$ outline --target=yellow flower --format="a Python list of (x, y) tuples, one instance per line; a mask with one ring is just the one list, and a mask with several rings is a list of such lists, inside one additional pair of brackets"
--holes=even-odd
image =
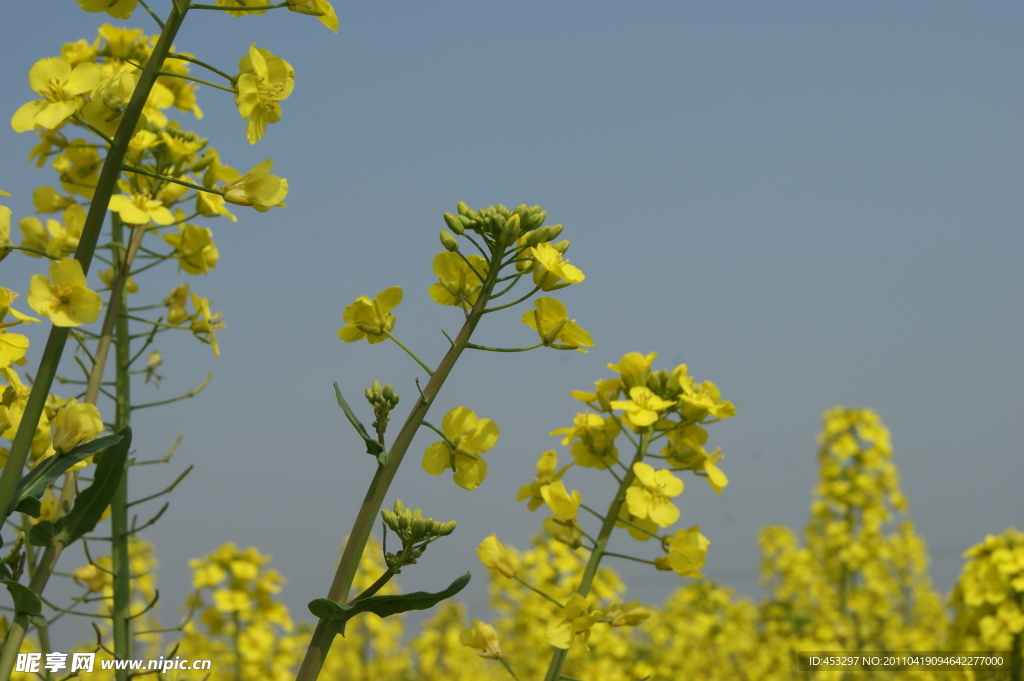
[(461, 631), (459, 638), (461, 644), (465, 646), (479, 649), (478, 656), (488, 659), (500, 659), (504, 656), (500, 649), (496, 631), (491, 625), (474, 619), (472, 623), (472, 628)]
[(175, 249), (180, 268), (190, 275), (206, 274), (215, 268), (219, 258), (219, 253), (212, 239), (212, 231), (208, 228), (202, 228), (192, 224), (179, 225), (179, 234), (165, 234), (161, 238)]
[(248, 54), (239, 61), (239, 74), (236, 84), (236, 104), (243, 119), (247, 119), (246, 136), (251, 145), (255, 143), (264, 135), (266, 124), (279, 122), (281, 115), (281, 108), (279, 102), (287, 98), (293, 90), (295, 72), (291, 65), (282, 58), (274, 56), (269, 50), (257, 49), (254, 43), (250, 45)]
[(27, 352), (29, 344), (29, 339), (25, 336), (21, 334), (9, 333), (7, 328), (0, 327), (0, 368), (4, 368), (9, 366), (13, 363), (23, 363), (21, 361)]
[(95, 13), (102, 12), (106, 12), (112, 17), (120, 19), (126, 19), (130, 17), (138, 4), (138, 0), (78, 0), (79, 5), (86, 11)]
[(620, 514), (615, 527), (625, 527), (632, 538), (638, 541), (646, 541), (654, 537), (658, 536), (659, 526), (654, 521), (649, 518), (640, 518), (632, 514), (629, 510), (628, 505), (623, 504), (620, 510)]
[(4, 259), (12, 245), (10, 238), (10, 227), (11, 209), (5, 206), (0, 206), (0, 260)]
[(11, 120), (12, 128), (17, 132), (24, 132), (39, 127), (53, 130), (78, 111), (79, 105), (79, 97), (94, 88), (102, 77), (103, 71), (101, 66), (93, 63), (82, 63), (72, 67), (65, 57), (49, 57), (35, 63), (29, 73), (29, 82), (32, 89), (44, 98), (32, 101), (23, 105), (16, 111)]
[(638, 462), (633, 465), (635, 479), (627, 490), (626, 501), (630, 513), (640, 519), (649, 518), (663, 528), (673, 524), (678, 518), (680, 510), (671, 502), (671, 498), (683, 493), (684, 483), (668, 470), (656, 470), (646, 463)]
[(98, 152), (93, 146), (80, 139), (76, 139), (64, 146), (64, 153), (53, 160), (53, 169), (58, 172), (62, 188), (68, 193), (80, 195), (89, 200), (93, 199), (103, 161)]
[(478, 546), (476, 550), (483, 566), (494, 569), (506, 577), (510, 578), (516, 575), (517, 569), (515, 561), (502, 544), (500, 543), (495, 534), (491, 534)]
[(591, 468), (607, 468), (618, 459), (618, 451), (613, 442), (622, 430), (614, 418), (603, 418), (598, 415), (586, 412), (577, 414), (574, 418), (574, 426), (553, 430), (550, 435), (565, 434), (561, 444), (566, 445), (573, 441), (571, 451), (574, 461), (581, 466)]
[(116, 194), (111, 197), (109, 204), (109, 211), (118, 213), (122, 221), (128, 224), (139, 225), (146, 224), (151, 221), (161, 225), (169, 225), (176, 221), (169, 209), (165, 207), (161, 201), (152, 198), (147, 194), (140, 194), (136, 193), (130, 195)]
[(257, 3), (259, 7), (265, 7), (262, 9), (255, 9), (251, 10), (247, 9), (247, 4), (253, 4), (252, 0), (217, 0), (216, 4), (223, 7), (237, 8), (236, 10), (225, 13), (238, 17), (248, 14), (258, 15), (266, 12), (265, 3), (261, 2)]
[(563, 259), (562, 253), (549, 243), (542, 243), (528, 251), (534, 260), (533, 273), (533, 282), (544, 291), (552, 291), (584, 280), (585, 276), (580, 270)]
[(371, 345), (386, 340), (388, 333), (394, 328), (396, 317), (390, 311), (399, 305), (403, 298), (403, 290), (396, 286), (380, 292), (371, 301), (367, 296), (362, 296), (346, 307), (343, 313), (343, 320), (348, 324), (337, 331), (339, 338), (346, 342), (353, 342), (366, 338)]
[(674, 467), (691, 469), (699, 475), (702, 471), (717, 494), (728, 484), (728, 479), (724, 472), (717, 466), (717, 462), (724, 459), (720, 448), (709, 454), (702, 445), (707, 439), (707, 433), (699, 426), (694, 424), (684, 428), (672, 431), (668, 436), (671, 444), (662, 449), (662, 454), (667, 457)]
[(574, 520), (565, 520), (553, 515), (547, 517), (542, 524), (543, 529), (554, 539), (572, 548), (579, 548), (582, 544), (582, 532)]
[(32, 276), (28, 298), (29, 305), (37, 312), (48, 317), (55, 326), (64, 327), (71, 327), (93, 322), (98, 318), (102, 303), (101, 296), (88, 288), (80, 262), (72, 258), (51, 263), (50, 274), (52, 281), (44, 275), (38, 274)]
[(553, 450), (547, 450), (541, 456), (537, 465), (537, 475), (532, 482), (520, 488), (516, 496), (517, 501), (529, 500), (528, 505), (529, 510), (533, 511), (545, 502), (540, 492), (544, 487), (560, 479), (565, 472), (572, 464), (569, 464), (557, 470), (557, 453)]
[[(97, 272), (97, 274), (102, 283), (108, 288), (112, 288), (115, 276), (115, 272), (113, 268), (109, 268), (105, 270)], [(138, 292), (138, 286), (130, 275), (125, 283), (125, 291), (128, 293), (134, 293)]]
[(440, 475), (447, 469), (453, 469), (455, 483), (464, 489), (471, 490), (479, 486), (487, 475), (487, 464), (479, 455), (490, 450), (498, 440), (499, 432), (498, 426), (488, 419), (478, 419), (472, 410), (462, 406), (451, 409), (443, 418), (442, 428), (446, 441), (430, 444), (424, 454), (422, 464), (425, 470), (432, 475)]
[(544, 345), (558, 349), (577, 349), (584, 353), (588, 352), (580, 346), (593, 346), (594, 342), (590, 334), (576, 324), (575, 320), (568, 320), (566, 306), (555, 298), (541, 297), (535, 300), (535, 310), (525, 312), (522, 317), (522, 322), (537, 331)]
[(540, 493), (544, 501), (555, 515), (563, 521), (574, 521), (577, 516), (577, 512), (582, 500), (581, 494), (575, 490), (570, 494), (566, 489), (563, 480), (558, 480), (541, 488)]
[(627, 389), (639, 385), (644, 385), (646, 375), (657, 356), (656, 351), (645, 355), (635, 352), (629, 352), (622, 358), (618, 364), (609, 364), (608, 368), (620, 374), (623, 385)]
[(100, 413), (96, 406), (88, 403), (78, 403), (76, 399), (72, 398), (56, 413), (53, 422), (55, 429), (52, 445), (57, 454), (65, 454), (71, 451), (80, 444), (93, 440), (104, 428)]
[(648, 426), (658, 421), (658, 413), (676, 404), (676, 401), (667, 401), (658, 397), (649, 388), (642, 386), (635, 386), (629, 390), (630, 400), (618, 401), (611, 401), (610, 404), (613, 409), (622, 409), (627, 411), (626, 417), (631, 424), (638, 427)]
[[(8, 312), (21, 322), (29, 323), (33, 322), (40, 323), (39, 319), (24, 314), (12, 307), (13, 301), (18, 298), (18, 294), (12, 290), (0, 287), (0, 323)], [(15, 321), (13, 324), (19, 323)]]
[(189, 298), (189, 290), (190, 286), (188, 283), (175, 287), (164, 300), (162, 304), (168, 308), (167, 322), (173, 325), (177, 325), (182, 323), (187, 320), (189, 316), (185, 308)]
[[(90, 94), (90, 100), (82, 107), (81, 116), (87, 123), (101, 132), (109, 138), (113, 138), (116, 134), (126, 107), (134, 92), (136, 85), (136, 76), (123, 70), (114, 73), (106, 74)], [(137, 121), (133, 134), (146, 126), (149, 120), (144, 112)]]
[(33, 190), (33, 203), (38, 213), (54, 213), (62, 210), (75, 203), (74, 198), (61, 196), (55, 188), (47, 186), (43, 186)]
[(108, 566), (104, 569), (94, 564), (89, 564), (75, 570), (72, 575), (75, 582), (87, 587), (90, 592), (97, 593), (102, 593), (106, 590), (112, 588), (113, 580), (113, 575)]
[(685, 530), (679, 530), (674, 534), (669, 543), (668, 554), (655, 559), (655, 567), (660, 570), (671, 570), (684, 577), (703, 577), (700, 569), (705, 563), (707, 550), (710, 545), (710, 541), (700, 533), (699, 525)]
[(593, 625), (600, 619), (600, 613), (591, 611), (589, 599), (575, 592), (565, 604), (561, 617), (556, 617), (550, 620), (547, 627), (547, 639), (552, 646), (562, 649), (568, 649), (577, 635), (581, 636), (585, 644), (589, 639)]
[(339, 21), (332, 4), (327, 0), (288, 0), (288, 10), (318, 16), (321, 23), (337, 34)]
[(691, 377), (685, 377), (681, 382), (681, 391), (680, 398), (682, 414), (689, 419), (697, 420), (709, 415), (717, 419), (729, 418), (736, 414), (735, 406), (731, 402), (720, 399), (721, 395), (716, 385), (709, 380), (697, 385)]
[(612, 627), (620, 626), (634, 626), (641, 623), (650, 617), (651, 612), (642, 606), (636, 601), (632, 601), (625, 603), (616, 603), (609, 607), (604, 616)]
[(288, 184), (286, 179), (269, 174), (272, 164), (272, 159), (268, 158), (250, 170), (246, 174), (239, 176), (238, 171), (227, 167), (222, 168), (222, 176), (229, 181), (223, 189), (225, 201), (233, 204), (252, 207), (260, 212), (265, 212), (274, 206), (284, 206), (283, 201), (288, 192)]
[(458, 252), (443, 251), (435, 256), (432, 266), (433, 271), (440, 281), (430, 286), (429, 295), (436, 302), (442, 305), (458, 306), (467, 309), (476, 303), (477, 297), (482, 285), (482, 277), (486, 277), (489, 263), (481, 256), (472, 253), (464, 259)]
[(215, 356), (219, 358), (219, 346), (216, 339), (215, 330), (225, 328), (222, 318), (222, 313), (211, 313), (208, 299), (199, 297), (195, 294), (190, 294), (193, 305), (196, 311), (191, 324), (191, 331), (199, 340), (212, 346)]

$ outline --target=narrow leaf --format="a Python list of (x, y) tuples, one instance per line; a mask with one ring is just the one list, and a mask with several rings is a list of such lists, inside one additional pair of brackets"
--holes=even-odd
[(434, 593), (421, 591), (407, 594), (374, 596), (363, 599), (351, 605), (337, 603), (328, 599), (318, 599), (310, 602), (308, 607), (311, 613), (320, 619), (339, 624), (343, 635), (345, 623), (360, 612), (371, 612), (383, 618), (391, 615), (414, 610), (426, 610), (440, 602), (453, 596), (463, 589), (470, 581), (471, 576), (468, 572), (454, 580), (445, 590)]
[(348, 420), (363, 440), (366, 446), (367, 453), (376, 457), (381, 465), (385, 464), (387, 459), (387, 455), (382, 445), (376, 440), (370, 437), (365, 427), (358, 419), (347, 403), (343, 396), (337, 383), (335, 381), (334, 386), (338, 403)]
[(11, 506), (5, 513), (5, 518), (17, 511), (27, 512), (38, 518), (39, 509), (38, 500), (34, 503), (28, 498), (40, 499), (45, 492), (46, 488), (73, 466), (94, 454), (114, 445), (121, 440), (121, 435), (116, 434), (102, 437), (80, 445), (68, 453), (51, 456), (36, 466), (20, 481)]
[(97, 464), (92, 484), (76, 496), (72, 510), (54, 522), (41, 522), (34, 526), (29, 534), (29, 543), (39, 546), (46, 546), (55, 541), (66, 547), (94, 528), (101, 518), (117, 488), (123, 475), (128, 452), (131, 444), (132, 436), (130, 427), (126, 427), (117, 434), (122, 436), (121, 441), (106, 451)]

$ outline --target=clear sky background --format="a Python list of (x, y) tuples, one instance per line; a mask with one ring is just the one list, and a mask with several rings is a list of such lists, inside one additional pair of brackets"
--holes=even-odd
[[(544, 519), (513, 500), (544, 449), (558, 446), (548, 432), (568, 425), (580, 407), (569, 391), (592, 386), (626, 351), (658, 352), (660, 368), (687, 363), (693, 376), (716, 381), (739, 415), (711, 429), (711, 446), (722, 446), (730, 485), (720, 496), (692, 477), (680, 502), (683, 528), (697, 523), (713, 542), (705, 574), (750, 595), (757, 595), (757, 531), (770, 522), (803, 529), (816, 476), (816, 439), (822, 412), (836, 404), (876, 408), (893, 434), (895, 457), (913, 520), (931, 548), (933, 580), (944, 593), (953, 585), (967, 547), (1024, 519), (1020, 433), (1024, 360), (1022, 187), (1024, 98), (1024, 5), (1014, 2), (778, 3), (550, 2), (337, 3), (342, 28), (336, 37), (312, 18), (284, 12), (242, 19), (192, 12), (175, 44), (232, 73), (252, 41), (291, 61), (298, 75), (282, 120), (251, 148), (229, 94), (200, 90), (205, 119), (182, 123), (209, 138), (227, 163), (244, 170), (269, 156), (290, 183), (289, 206), (263, 215), (239, 210), (240, 222), (210, 221), (222, 258), (214, 274), (187, 279), (224, 314), (220, 360), (186, 334), (161, 340), (163, 384), (136, 387), (137, 400), (167, 399), (215, 372), (211, 385), (196, 399), (136, 414), (137, 457), (161, 457), (179, 434), (185, 436), (170, 465), (136, 470), (131, 485), (140, 494), (161, 488), (189, 463), (197, 467), (171, 497), (171, 508), (146, 536), (157, 543), (165, 613), (173, 613), (189, 588), (187, 562), (227, 541), (257, 546), (289, 580), (283, 594), (296, 619), (309, 619), (304, 604), (327, 591), (340, 545), (374, 469), (335, 403), (331, 383), (338, 380), (353, 405), (374, 378), (391, 383), (411, 402), (420, 368), (392, 345), (343, 344), (336, 336), (346, 304), (396, 284), (406, 289), (395, 334), (435, 364), (462, 315), (427, 298), (441, 217), (461, 199), (472, 206), (540, 204), (573, 244), (568, 256), (588, 277), (559, 296), (597, 342), (591, 353), (472, 354), (461, 361), (428, 418), (437, 424), (450, 406), (467, 405), (502, 428), (485, 486), (471, 493), (425, 473), (417, 463), (432, 434), (420, 436), (390, 495), (441, 520), (458, 519), (456, 533), (399, 578), (406, 590), (437, 589), (468, 568), (476, 577), (464, 595), (476, 616), (485, 616), (485, 572), (472, 549), (491, 532), (523, 547)], [(30, 65), (77, 38), (92, 38), (105, 15), (86, 15), (71, 1), (39, 0), (5, 6), (0, 86), (7, 115), (33, 97), (26, 80)], [(22, 162), (35, 138), (0, 129), (0, 185), (16, 221), (32, 212), (31, 189), (56, 179)], [(682, 579), (620, 561), (632, 597), (657, 603)], [(481, 325), (476, 340), (501, 346), (533, 343), (517, 309)], [(13, 255), (0, 266), (0, 283), (24, 293), (41, 262)], [(167, 273), (140, 277), (139, 301), (159, 301), (180, 279)], [(585, 470), (568, 481), (586, 496), (601, 479)], [(156, 30), (142, 11), (126, 24)], [(74, 550), (61, 566), (69, 571), (82, 563)], [(37, 362), (43, 338), (37, 335), (29, 359)]]

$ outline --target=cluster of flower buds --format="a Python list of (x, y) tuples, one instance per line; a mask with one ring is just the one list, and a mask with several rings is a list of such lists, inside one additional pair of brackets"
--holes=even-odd
[(399, 395), (395, 392), (390, 384), (382, 386), (380, 381), (374, 381), (371, 387), (366, 388), (364, 395), (373, 408), (375, 419), (372, 426), (378, 434), (383, 434), (390, 419), (390, 413), (397, 405), (399, 401)]
[[(449, 228), (458, 235), (462, 235), (467, 229), (506, 245), (512, 245), (521, 235), (540, 229), (548, 214), (538, 206), (528, 207), (523, 203), (512, 211), (501, 204), (478, 210), (471, 209), (463, 202), (458, 202), (457, 207), (458, 214), (444, 213), (444, 219)], [(556, 236), (561, 230), (559, 225), (556, 232), (547, 241)], [(551, 226), (549, 230), (557, 229)]]
[(381, 515), (385, 525), (401, 539), (404, 548), (396, 554), (387, 553), (385, 559), (388, 566), (397, 573), (405, 565), (415, 564), (417, 559), (422, 555), (427, 544), (443, 536), (451, 535), (456, 526), (456, 520), (442, 523), (432, 519), (423, 517), (421, 509), (407, 509), (401, 500), (396, 500), (393, 511), (382, 509)]

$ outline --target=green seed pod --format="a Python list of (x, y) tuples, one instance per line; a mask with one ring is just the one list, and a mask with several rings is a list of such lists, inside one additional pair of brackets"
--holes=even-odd
[(440, 230), (440, 241), (445, 249), (450, 252), (457, 252), (459, 249), (459, 245), (456, 239), (452, 234), (445, 230)]

